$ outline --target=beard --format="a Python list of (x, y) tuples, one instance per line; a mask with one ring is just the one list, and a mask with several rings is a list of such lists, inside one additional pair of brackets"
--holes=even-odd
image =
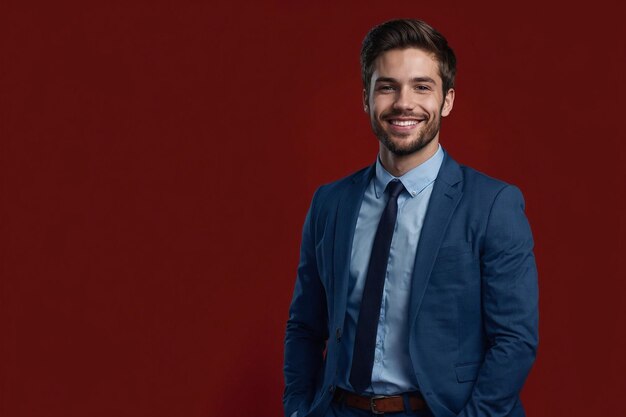
[[(403, 156), (410, 155), (419, 151), (428, 145), (437, 135), (440, 129), (441, 123), (441, 118), (440, 113), (425, 121), (418, 132), (416, 137), (411, 140), (394, 141), (390, 137), (381, 124), (378, 119), (371, 118), (371, 124), (373, 132), (380, 142), (392, 153), (398, 156)], [(404, 114), (400, 112), (396, 112), (386, 115), (381, 115), (381, 119), (385, 120), (386, 117), (393, 116), (415, 117), (411, 114)], [(405, 138), (417, 134), (415, 133), (409, 133), (401, 136)]]

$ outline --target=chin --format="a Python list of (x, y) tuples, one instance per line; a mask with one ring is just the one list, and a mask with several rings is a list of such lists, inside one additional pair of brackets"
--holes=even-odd
[(390, 135), (386, 135), (382, 137), (379, 137), (379, 141), (392, 153), (397, 156), (407, 156), (418, 152), (422, 150), (432, 143), (435, 137), (425, 140), (420, 137), (416, 138), (414, 137), (410, 139), (409, 138), (399, 139)]

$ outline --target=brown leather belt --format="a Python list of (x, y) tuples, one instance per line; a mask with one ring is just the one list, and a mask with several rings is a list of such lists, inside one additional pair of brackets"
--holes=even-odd
[[(405, 411), (403, 395), (387, 396), (363, 396), (338, 388), (337, 387), (334, 397), (334, 401), (338, 403), (345, 403), (347, 406), (363, 410), (371, 411), (374, 414), (381, 414)], [(409, 405), (413, 411), (420, 411), (425, 410), (427, 406), (422, 396), (417, 392), (408, 394)]]

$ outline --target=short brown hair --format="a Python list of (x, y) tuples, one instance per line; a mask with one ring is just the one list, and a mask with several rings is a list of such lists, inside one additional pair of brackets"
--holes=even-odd
[(399, 19), (385, 22), (372, 28), (365, 37), (362, 45), (360, 59), (363, 84), (368, 96), (370, 89), (370, 85), (374, 62), (379, 55), (392, 49), (414, 47), (433, 53), (439, 64), (439, 74), (441, 78), (444, 96), (450, 88), (454, 87), (456, 71), (456, 59), (453, 51), (449, 46), (445, 37), (432, 27), (423, 21), (414, 19)]

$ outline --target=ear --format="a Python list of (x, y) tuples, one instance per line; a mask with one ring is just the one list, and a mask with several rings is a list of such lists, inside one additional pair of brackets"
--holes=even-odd
[(451, 88), (447, 91), (442, 107), (441, 114), (442, 118), (447, 116), (451, 113), (453, 106), (455, 95), (455, 90)]
[(363, 98), (362, 96), (363, 104), (363, 108), (366, 113), (369, 113), (369, 109), (368, 96), (366, 89), (364, 87), (362, 94), (363, 92)]

